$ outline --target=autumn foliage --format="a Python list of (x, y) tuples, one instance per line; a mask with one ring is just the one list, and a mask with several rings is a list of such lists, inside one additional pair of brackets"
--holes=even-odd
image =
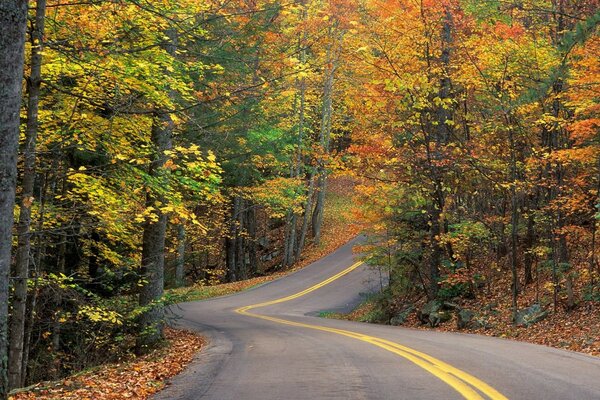
[[(503, 304), (489, 323), (512, 325), (525, 307), (536, 304), (554, 316), (595, 308), (600, 300), (598, 238), (600, 163), (600, 53), (598, 0), (531, 0), (523, 1), (431, 0), (163, 1), (87, 1), (39, 0), (30, 2), (23, 82), (22, 113), (10, 116), (16, 142), (20, 122), (21, 137), (18, 158), (18, 180), (0, 188), (1, 199), (17, 197), (12, 240), (4, 240), (0, 278), (1, 295), (10, 299), (10, 312), (0, 308), (0, 344), (8, 338), (8, 374), (0, 373), (0, 392), (49, 379), (59, 379), (85, 368), (147, 352), (162, 342), (166, 305), (181, 299), (170, 288), (190, 286), (197, 288), (261, 277), (306, 262), (307, 247), (315, 254), (329, 247), (324, 235), (335, 235), (338, 242), (359, 231), (357, 224), (339, 234), (326, 221), (348, 222), (339, 209), (326, 207), (328, 183), (355, 192), (353, 218), (367, 226), (368, 241), (363, 249), (369, 262), (388, 271), (390, 280), (379, 307), (385, 322), (409, 305), (442, 300), (477, 309), (479, 300)], [(352, 176), (347, 180), (328, 180), (343, 171)]]
[[(495, 333), (518, 321), (519, 311), (536, 303), (553, 312), (559, 325), (573, 309), (587, 347), (597, 346), (585, 325), (595, 326), (597, 318), (583, 317), (580, 313), (594, 308), (598, 300), (600, 271), (597, 230), (598, 223), (600, 160), (598, 113), (599, 64), (598, 41), (599, 6), (597, 2), (554, 1), (500, 2), (448, 1), (444, 2), (374, 1), (363, 2), (351, 30), (355, 35), (347, 55), (353, 68), (347, 73), (357, 83), (349, 107), (353, 112), (352, 166), (364, 184), (359, 188), (360, 216), (371, 222), (371, 243), (367, 246), (372, 264), (383, 265), (389, 272), (391, 285), (381, 304), (386, 322), (413, 302), (441, 299), (483, 311), (483, 306), (502, 309), (502, 319), (488, 313), (489, 325), (496, 324)], [(558, 344), (550, 335), (560, 336), (559, 328), (548, 330), (548, 343)]]

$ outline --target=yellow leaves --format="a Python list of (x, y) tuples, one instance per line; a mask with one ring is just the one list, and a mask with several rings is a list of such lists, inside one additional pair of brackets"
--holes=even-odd
[(105, 322), (117, 325), (123, 325), (122, 317), (120, 314), (114, 311), (92, 306), (83, 306), (78, 309), (77, 314), (77, 318), (86, 318), (93, 322)]
[(302, 211), (302, 206), (307, 195), (304, 193), (305, 187), (302, 182), (294, 178), (277, 177), (266, 181), (262, 184), (256, 187), (248, 188), (247, 192), (257, 204), (264, 205), (269, 211), (272, 218), (281, 218), (291, 211), (298, 213)]
[(207, 156), (207, 160), (213, 163), (217, 162), (216, 161), (216, 157), (215, 154), (211, 151), (209, 151)]

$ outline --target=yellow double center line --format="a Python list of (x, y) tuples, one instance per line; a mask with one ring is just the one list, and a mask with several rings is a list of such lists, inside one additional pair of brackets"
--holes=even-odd
[(249, 310), (285, 302), (298, 298), (314, 291), (340, 278), (361, 266), (363, 262), (358, 262), (323, 281), (302, 291), (289, 296), (269, 301), (242, 307), (234, 311), (240, 314), (287, 325), (334, 333), (369, 343), (373, 345), (403, 357), (437, 377), (449, 385), (468, 400), (485, 400), (482, 394), (491, 400), (509, 400), (492, 387), (475, 377), (444, 362), (426, 354), (405, 346), (380, 338), (351, 331), (310, 324), (303, 323), (257, 314), (249, 312)]

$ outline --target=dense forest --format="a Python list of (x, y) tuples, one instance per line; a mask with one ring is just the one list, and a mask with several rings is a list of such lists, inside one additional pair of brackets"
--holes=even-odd
[(304, 0), (280, 1), (164, 0), (5, 0), (0, 5), (0, 399), (13, 389), (43, 380), (56, 379), (94, 365), (146, 352), (162, 340), (166, 305), (179, 301), (164, 288), (237, 281), (281, 270), (298, 263), (306, 246), (320, 244), (328, 176), (348, 174), (356, 186), (354, 217), (366, 222), (369, 241), (363, 249), (369, 262), (389, 272), (389, 284), (381, 307), (392, 315), (414, 299), (443, 300), (475, 297), (494, 288), (511, 294), (512, 322), (516, 321), (522, 295), (531, 294), (547, 308), (573, 310), (583, 302), (600, 302), (600, 266), (597, 228), (600, 217), (600, 2), (596, 0)]

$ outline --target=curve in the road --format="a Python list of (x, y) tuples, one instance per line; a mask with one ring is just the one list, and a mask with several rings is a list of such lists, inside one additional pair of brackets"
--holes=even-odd
[(244, 315), (286, 325), (328, 332), (348, 337), (368, 343), (398, 355), (410, 361), (438, 378), (450, 386), (468, 400), (484, 400), (480, 393), (484, 394), (491, 400), (509, 400), (505, 396), (483, 381), (451, 365), (424, 353), (388, 340), (351, 331), (292, 321), (249, 312), (250, 310), (281, 303), (296, 299), (321, 288), (333, 282), (361, 266), (363, 262), (357, 262), (344, 270), (304, 290), (291, 295), (273, 300), (241, 307), (236, 309), (235, 312)]

